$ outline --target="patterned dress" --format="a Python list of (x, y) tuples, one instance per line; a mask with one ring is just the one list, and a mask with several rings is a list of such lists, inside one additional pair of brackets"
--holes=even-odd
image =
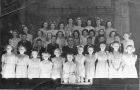
[(122, 78), (122, 69), (121, 65), (122, 61), (122, 54), (115, 55), (112, 53), (110, 53), (109, 56), (109, 62), (110, 64), (109, 67), (110, 65), (109, 70), (109, 78)]
[(91, 79), (95, 77), (95, 62), (96, 60), (94, 55), (91, 56), (87, 55), (86, 58), (85, 68), (86, 74), (86, 78)]
[(41, 59), (30, 59), (28, 69), (28, 78), (39, 78), (40, 70), (39, 66), (40, 60)]
[(25, 55), (19, 55), (17, 56), (17, 60), (16, 73), (16, 78), (27, 78), (28, 71), (27, 66), (29, 62), (29, 56)]
[(51, 61), (47, 60), (42, 60), (44, 61), (41, 61), (39, 65), (40, 67), (40, 78), (51, 78), (52, 71), (53, 63)]
[(122, 56), (124, 64), (123, 71), (122, 76), (123, 74), (123, 78), (138, 78), (138, 76), (137, 71), (135, 66), (136, 60), (137, 60), (136, 55), (131, 55), (123, 54), (123, 58)]
[(2, 57), (2, 62), (4, 65), (2, 68), (2, 73), (1, 71), (2, 77), (3, 78), (15, 78), (15, 70), (16, 60), (17, 60), (15, 55), (14, 54), (10, 55), (3, 54)]

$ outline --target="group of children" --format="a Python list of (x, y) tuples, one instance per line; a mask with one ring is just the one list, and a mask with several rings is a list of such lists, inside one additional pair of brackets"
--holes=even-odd
[(125, 33), (123, 37), (125, 40), (121, 40), (120, 36), (117, 34), (116, 30), (111, 27), (111, 22), (107, 22), (107, 28), (101, 25), (100, 19), (96, 21), (97, 26), (94, 28), (91, 24), (91, 20), (87, 20), (87, 26), (83, 28), (81, 26), (81, 19), (77, 19), (77, 26), (73, 26), (73, 21), (70, 17), (64, 31), (64, 25), (60, 23), (60, 30), (54, 30), (55, 28), (54, 24), (51, 24), (51, 30), (47, 30), (48, 23), (44, 23), (42, 28), (38, 31), (37, 36), (33, 41), (32, 39), (32, 35), (28, 33), (28, 28), (24, 25), (23, 30), (24, 34), (19, 35), (20, 38), (17, 37), (18, 33), (14, 31), (12, 32), (13, 38), (9, 39), (9, 44), (5, 47), (6, 53), (2, 55), (2, 69), (1, 73), (3, 78), (52, 78), (54, 79), (61, 78), (62, 82), (67, 83), (73, 83), (77, 82), (79, 83), (88, 82), (92, 82), (92, 78), (138, 78), (137, 71), (135, 65), (138, 56), (134, 54), (135, 50), (134, 45), (134, 41), (131, 39), (129, 39), (130, 35)]
[(119, 42), (115, 41), (117, 42), (113, 42), (112, 46), (114, 50), (111, 52), (105, 51), (106, 45), (105, 43), (101, 43), (100, 46), (100, 51), (95, 53), (92, 52), (94, 52), (94, 48), (90, 46), (88, 48), (88, 54), (84, 55), (83, 54), (83, 50), (84, 52), (83, 46), (79, 46), (78, 49), (78, 54), (76, 55), (71, 54), (73, 53), (68, 53), (65, 58), (61, 57), (61, 50), (59, 49), (55, 49), (54, 53), (55, 57), (51, 58), (49, 53), (45, 52), (42, 53), (42, 58), (38, 58), (38, 53), (36, 50), (32, 50), (31, 56), (29, 59), (29, 56), (24, 54), (26, 50), (24, 46), (20, 46), (18, 50), (19, 50), (19, 54), (17, 55), (13, 54), (12, 51), (12, 46), (8, 45), (7, 45), (6, 49), (6, 53), (2, 55), (2, 71), (1, 73), (3, 78), (30, 78), (28, 79), (37, 78), (52, 78), (54, 79), (61, 78), (64, 83), (73, 83), (77, 82), (81, 83), (86, 82), (92, 82), (93, 77), (94, 78), (137, 78), (137, 72), (135, 67), (135, 63), (137, 59), (137, 56), (133, 54), (135, 50), (132, 45), (128, 45), (126, 49), (126, 52), (122, 54), (118, 51), (120, 46)]

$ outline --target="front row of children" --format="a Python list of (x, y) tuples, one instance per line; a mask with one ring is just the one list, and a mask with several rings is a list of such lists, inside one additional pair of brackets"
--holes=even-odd
[(88, 53), (87, 55), (83, 55), (83, 47), (81, 46), (78, 47), (78, 54), (74, 56), (72, 53), (68, 53), (66, 57), (66, 59), (61, 57), (61, 53), (60, 49), (58, 49), (54, 50), (54, 54), (55, 56), (54, 58), (50, 58), (50, 54), (46, 52), (42, 53), (42, 59), (41, 61), (38, 57), (38, 52), (35, 50), (32, 51), (32, 55), (30, 59), (29, 56), (24, 54), (25, 50), (26, 51), (25, 47), (21, 46), (19, 48), (19, 53), (21, 54), (16, 55), (12, 53), (12, 46), (8, 45), (7, 45), (6, 49), (6, 53), (2, 55), (2, 70), (1, 75), (2, 73), (2, 78), (49, 78), (58, 79), (56, 78), (61, 78), (64, 83), (69, 83), (82, 82), (80, 83), (87, 82), (92, 82), (92, 78), (136, 78), (138, 77), (137, 72), (135, 65), (137, 58), (137, 56), (133, 54), (135, 50), (133, 46), (129, 45), (127, 46), (126, 51), (125, 53), (120, 53), (119, 51), (120, 43), (115, 41), (112, 45), (114, 49), (114, 51), (109, 53), (110, 52), (105, 51), (106, 45), (107, 44), (101, 43), (100, 46), (100, 51), (95, 53), (92, 52), (94, 52), (94, 48), (92, 47), (88, 47)]

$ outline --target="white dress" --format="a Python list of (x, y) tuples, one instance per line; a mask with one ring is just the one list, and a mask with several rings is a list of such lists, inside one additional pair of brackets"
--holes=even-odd
[(76, 69), (75, 71), (76, 67), (76, 64), (73, 62), (67, 62), (63, 64), (63, 78), (66, 79), (64, 78), (69, 79), (69, 82), (75, 82), (76, 78), (75, 74), (76, 76)]
[(129, 56), (131, 55), (123, 54), (123, 58), (122, 56), (124, 64), (123, 72), (122, 76), (123, 74), (123, 78), (138, 78), (137, 70), (136, 69), (135, 64), (137, 59), (135, 55)]
[(52, 70), (53, 65), (51, 61), (47, 60), (42, 60), (44, 61), (41, 61), (39, 65), (40, 67), (40, 78), (51, 78)]
[[(109, 64), (110, 62), (109, 69), (109, 78), (122, 78), (122, 66), (120, 66), (122, 62), (122, 54), (116, 55), (115, 55), (112, 53), (110, 53), (109, 56)], [(119, 68), (119, 69), (118, 70), (118, 68)]]
[(75, 58), (76, 68), (76, 72), (78, 77), (85, 77), (85, 65), (84, 65), (86, 58), (84, 55), (76, 55)]
[(2, 74), (2, 78), (15, 78), (15, 70), (16, 60), (16, 56), (14, 54), (10, 55), (3, 54), (2, 57), (2, 63), (4, 63), (4, 66), (3, 66), (1, 74)]
[(95, 78), (108, 78), (108, 63), (107, 62), (108, 56), (106, 52), (102, 53), (100, 51), (95, 54), (95, 55), (98, 60), (96, 67), (95, 76)]
[(16, 78), (27, 78), (28, 71), (27, 66), (29, 62), (29, 56), (25, 55), (21, 55), (23, 56), (19, 55), (17, 56), (17, 60), (16, 73)]
[(52, 72), (52, 78), (56, 79), (57, 78), (61, 78), (62, 72), (62, 67), (64, 62), (64, 58), (60, 57), (54, 57), (56, 58), (52, 58), (53, 65)]
[(86, 57), (85, 68), (86, 74), (86, 78), (91, 79), (95, 77), (95, 62), (96, 60), (94, 55), (91, 56), (87, 55)]
[(28, 78), (39, 78), (40, 70), (39, 66), (40, 60), (41, 59), (30, 59), (28, 69)]

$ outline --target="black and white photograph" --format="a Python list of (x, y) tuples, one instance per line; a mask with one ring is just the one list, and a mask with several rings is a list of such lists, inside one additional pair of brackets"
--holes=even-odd
[(0, 90), (140, 90), (140, 66), (140, 22), (140, 0), (0, 0)]

